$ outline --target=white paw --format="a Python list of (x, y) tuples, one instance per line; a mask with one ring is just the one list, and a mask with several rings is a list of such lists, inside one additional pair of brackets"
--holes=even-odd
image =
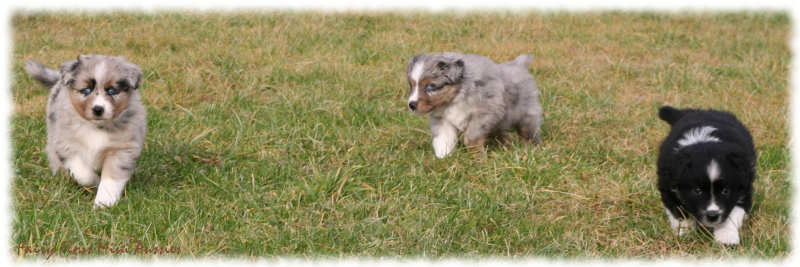
[(85, 186), (97, 186), (100, 180), (100, 177), (97, 172), (84, 163), (79, 157), (75, 157), (66, 164), (72, 176), (80, 185)]
[(94, 208), (104, 208), (109, 207), (113, 205), (121, 198), (125, 185), (128, 181), (122, 182), (117, 181), (110, 179), (103, 179), (98, 186), (97, 193), (96, 197), (94, 201)]
[(690, 231), (694, 230), (696, 226), (694, 221), (690, 219), (680, 220), (680, 225), (677, 230), (679, 236), (682, 236)]
[(436, 149), (436, 146), (435, 149), (435, 156), (440, 159), (445, 157), (449, 154), (451, 152), (445, 149)]
[(434, 151), (437, 158), (444, 158), (452, 152), (455, 147), (457, 139), (450, 136), (441, 136), (434, 138), (433, 143)]
[(674, 216), (667, 208), (666, 213), (668, 217), (670, 226), (677, 235), (682, 236), (686, 233), (690, 231), (695, 229), (696, 225), (694, 220), (690, 219), (679, 219)]
[(734, 228), (723, 228), (719, 229), (714, 229), (714, 236), (717, 241), (725, 245), (738, 245), (740, 241), (738, 230)]
[(97, 195), (94, 201), (93, 209), (103, 209), (114, 205), (114, 204), (119, 200), (114, 198), (105, 196)]
[(444, 122), (439, 122), (442, 124), (432, 124), (431, 129), (433, 137), (433, 146), (435, 154), (437, 158), (443, 158), (452, 152), (454, 149), (458, 140), (458, 130), (452, 126)]

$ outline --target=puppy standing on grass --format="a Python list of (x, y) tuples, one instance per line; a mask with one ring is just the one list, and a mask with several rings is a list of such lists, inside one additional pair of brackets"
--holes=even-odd
[(417, 55), (410, 59), (406, 73), (410, 87), (408, 106), (416, 114), (429, 114), (435, 156), (442, 159), (454, 150), (458, 137), (458, 133), (464, 132), (464, 143), (482, 153), (486, 138), (491, 134), (497, 134), (501, 141), (505, 141), (508, 129), (516, 128), (523, 139), (537, 144), (541, 142), (540, 129), (542, 122), (542, 110), (538, 100), (539, 93), (533, 77), (526, 69), (533, 58), (529, 55), (521, 55), (517, 59), (501, 64), (496, 64), (488, 58), (478, 55), (468, 55), (448, 52)]
[(697, 222), (713, 229), (713, 234), (716, 240), (726, 245), (738, 245), (740, 240), (738, 231), (750, 210), (752, 203), (753, 189), (752, 185), (755, 178), (756, 154), (752, 138), (747, 128), (730, 113), (712, 110), (678, 109), (666, 106), (659, 109), (659, 117), (671, 125), (671, 131), (662, 144), (657, 164), (658, 168), (658, 187), (671, 227), (680, 235), (695, 227)]
[(47, 132), (47, 142), (46, 149), (50, 166), (54, 174), (61, 168), (67, 169), (78, 183), (84, 186), (97, 186), (97, 194), (94, 201), (94, 208), (102, 208), (114, 205), (121, 197), (125, 186), (132, 174), (141, 151), (146, 131), (146, 111), (140, 100), (138, 89), (142, 75), (140, 68), (122, 58), (97, 55), (79, 55), (77, 60), (62, 63), (60, 73), (34, 61), (27, 61), (25, 69), (35, 79), (51, 89), (47, 104), (46, 118)]

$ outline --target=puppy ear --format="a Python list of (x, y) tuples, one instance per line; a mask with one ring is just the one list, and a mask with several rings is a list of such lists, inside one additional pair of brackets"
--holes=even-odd
[(682, 150), (678, 152), (676, 168), (675, 167), (673, 175), (677, 176), (681, 176), (683, 173), (687, 173), (690, 172), (693, 167), (693, 160), (692, 153), (689, 153), (683, 150)]
[(460, 59), (453, 62), (449, 62), (441, 61), (437, 63), (437, 67), (442, 71), (444, 75), (450, 81), (447, 83), (456, 83), (460, 82), (463, 78), (464, 70), (464, 62)]
[(406, 72), (408, 75), (412, 70), (412, 69), (418, 60), (421, 56), (420, 54), (409, 59)]
[(81, 59), (79, 55), (78, 60), (68, 61), (62, 62), (60, 72), (61, 77), (61, 81), (63, 85), (70, 86), (74, 82), (76, 73), (78, 68), (81, 64), (80, 59)]
[(142, 72), (140, 67), (126, 60), (122, 57), (115, 57), (111, 59), (115, 62), (118, 67), (118, 71), (125, 77), (124, 81), (128, 84), (129, 88), (135, 90), (139, 88), (142, 77)]
[(126, 75), (129, 83), (131, 84), (133, 89), (135, 90), (139, 88), (142, 77), (142, 72), (140, 68), (136, 65), (132, 64), (127, 64), (126, 68), (127, 68), (128, 75)]
[(747, 156), (742, 148), (734, 147), (726, 154), (725, 158), (733, 167), (739, 170), (747, 172), (755, 172), (756, 164), (754, 161), (749, 161)]
[(421, 55), (417, 55), (409, 59), (408, 65), (409, 67), (413, 66), (414, 62), (415, 64), (417, 60), (418, 60)]
[(668, 166), (664, 166), (658, 169), (657, 170), (657, 175), (660, 177), (668, 177), (671, 179), (667, 179), (667, 185), (670, 190), (674, 192), (678, 191), (677, 190), (677, 185), (673, 176), (674, 172), (672, 168), (675, 166), (670, 165)]
[(676, 157), (680, 166), (684, 166), (686, 165), (690, 166), (693, 156), (693, 154), (689, 152), (685, 149), (681, 149), (676, 152)]

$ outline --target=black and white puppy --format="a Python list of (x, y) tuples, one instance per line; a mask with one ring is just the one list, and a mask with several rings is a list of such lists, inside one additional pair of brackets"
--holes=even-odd
[(755, 174), (756, 153), (751, 135), (745, 126), (733, 115), (726, 112), (711, 110), (677, 109), (665, 105), (659, 111), (659, 117), (671, 125), (671, 131), (662, 144), (657, 164), (658, 186), (670, 225), (680, 235), (695, 227), (697, 222), (713, 229), (713, 235), (718, 242), (727, 245), (738, 245), (740, 240), (738, 231), (751, 209)]
[(485, 141), (490, 134), (496, 134), (501, 141), (505, 141), (507, 132), (512, 128), (516, 128), (523, 140), (537, 144), (541, 142), (540, 129), (542, 122), (542, 109), (538, 100), (539, 92), (533, 77), (526, 68), (532, 60), (531, 55), (521, 55), (514, 60), (499, 65), (485, 57), (478, 55), (447, 52), (418, 55), (411, 58), (406, 71), (409, 86), (408, 108), (418, 114), (428, 114), (435, 155), (440, 159), (453, 152), (460, 132), (464, 132), (464, 143), (482, 153)]
[(34, 61), (27, 61), (25, 69), (32, 77), (50, 89), (46, 112), (47, 140), (46, 149), (50, 166), (54, 174), (61, 168), (67, 169), (78, 183), (84, 186), (98, 186), (94, 203), (94, 208), (104, 208), (115, 204), (121, 197), (125, 186), (132, 174), (142, 149), (146, 131), (146, 111), (140, 100), (138, 89), (143, 74), (139, 67), (119, 57), (112, 57), (100, 55), (79, 55), (77, 60), (62, 62), (60, 73)]

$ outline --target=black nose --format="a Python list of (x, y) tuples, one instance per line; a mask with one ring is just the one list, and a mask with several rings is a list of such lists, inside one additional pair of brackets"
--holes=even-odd
[(411, 110), (416, 110), (417, 106), (417, 102), (415, 101), (411, 102), (410, 103), (409, 101), (408, 106)]
[(720, 211), (716, 210), (712, 211), (707, 211), (706, 216), (709, 221), (716, 221), (720, 215), (721, 213)]
[(103, 114), (104, 110), (105, 109), (101, 106), (94, 106), (92, 109), (94, 115), (97, 116), (101, 116)]

